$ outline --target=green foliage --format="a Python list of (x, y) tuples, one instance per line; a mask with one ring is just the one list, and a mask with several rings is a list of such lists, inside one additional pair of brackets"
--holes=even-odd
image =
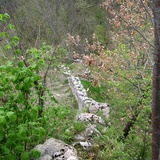
[[(104, 141), (107, 147), (105, 147), (100, 151), (99, 156), (109, 160), (116, 159), (123, 159), (127, 160), (131, 159), (140, 160), (147, 159), (145, 160), (151, 159), (151, 133), (150, 135), (151, 129), (151, 109), (150, 105), (151, 101), (151, 70), (144, 70), (144, 68), (138, 64), (138, 61), (135, 61), (136, 65), (134, 66), (130, 59), (130, 51), (127, 46), (128, 45), (119, 44), (117, 48), (114, 51), (119, 59), (119, 63), (125, 64), (123, 62), (124, 59), (126, 63), (130, 67), (127, 69), (116, 62), (112, 69), (113, 70), (110, 74), (111, 78), (105, 74), (107, 78), (106, 84), (108, 88), (107, 93), (109, 97), (108, 101), (111, 105), (110, 120), (112, 127), (108, 128), (106, 133), (104, 136)], [(123, 142), (119, 141), (120, 135), (123, 135), (123, 130), (127, 123), (131, 121), (131, 119), (135, 114), (137, 113), (135, 122), (134, 122), (129, 134)], [(107, 52), (108, 57), (111, 53)], [(106, 135), (109, 139), (107, 141)]]
[[(84, 0), (73, 1), (68, 1), (64, 0), (60, 1), (46, 1), (40, 0), (30, 1), (26, 2), (25, 0), (20, 0), (15, 3), (9, 2), (1, 2), (2, 12), (6, 12), (6, 11), (10, 13), (14, 20), (16, 30), (20, 38), (24, 43), (24, 48), (28, 48), (28, 46), (33, 46), (40, 47), (43, 42), (47, 42), (47, 44), (60, 44), (65, 42), (65, 38), (67, 33), (72, 33), (81, 35), (82, 37), (86, 37), (86, 35), (91, 38), (95, 28), (96, 24), (102, 23), (105, 24), (105, 18), (101, 15), (105, 15), (102, 8), (96, 3), (89, 2)], [(50, 6), (52, 10), (48, 10), (48, 6)], [(99, 15), (100, 11), (102, 13)], [(53, 18), (55, 19), (53, 23)]]
[[(47, 46), (42, 46), (41, 50), (34, 49), (30, 49), (28, 52), (32, 54), (26, 60), (24, 56), (21, 61), (19, 56), (23, 52), (19, 49), (14, 50), (18, 45), (20, 39), (16, 36), (12, 36), (8, 34), (9, 39), (9, 43), (3, 47), (8, 50), (9, 49), (13, 49), (13, 57), (16, 61), (9, 61), (4, 65), (0, 65), (0, 98), (1, 102), (0, 113), (0, 153), (1, 151), (0, 159), (13, 160), (21, 159), (24, 160), (30, 159), (30, 157), (33, 153), (33, 156), (39, 157), (39, 153), (35, 151), (30, 151), (30, 149), (40, 141), (41, 141), (46, 134), (46, 132), (42, 125), (43, 117), (39, 117), (39, 112), (43, 106), (36, 105), (33, 100), (34, 98), (39, 97), (39, 92), (44, 91), (44, 87), (42, 83), (42, 79), (38, 73), (41, 67), (45, 66), (44, 58), (43, 56), (47, 49)], [(1, 16), (4, 20), (10, 17), (6, 14)], [(14, 29), (13, 25), (9, 25), (8, 29), (10, 30)], [(1, 35), (6, 35), (6, 33), (4, 34), (2, 33)]]
[(89, 91), (87, 92), (89, 97), (90, 97), (99, 102), (106, 102), (108, 98), (108, 96), (106, 95), (107, 89), (108, 88), (104, 85), (101, 85), (101, 87), (96, 87), (90, 82), (85, 80), (81, 80), (81, 82), (85, 89)]
[[(42, 73), (46, 68), (46, 62), (52, 61), (52, 67), (58, 67), (62, 61), (67, 59), (72, 60), (71, 51), (68, 51), (62, 47), (58, 47), (57, 52), (52, 59), (51, 54), (53, 51), (52, 47), (41, 42), (45, 41), (56, 44), (63, 42), (65, 34), (69, 32), (75, 34), (79, 34), (82, 38), (86, 37), (90, 40), (94, 31), (98, 40), (105, 46), (109, 41), (108, 30), (103, 16), (105, 15), (98, 6), (96, 1), (86, 1), (82, 0), (78, 1), (57, 1), (57, 4), (48, 1), (39, 3), (27, 2), (22, 0), (17, 3), (17, 8), (12, 16), (15, 17), (16, 27), (8, 22), (10, 16), (6, 13), (0, 15), (0, 22), (4, 22), (3, 31), (0, 35), (1, 40), (0, 43), (0, 63), (4, 65), (0, 65), (0, 153), (1, 151), (0, 159), (13, 160), (19, 159), (26, 160), (33, 156), (37, 158), (41, 155), (37, 150), (31, 150), (34, 146), (42, 140), (44, 136), (48, 137), (52, 136), (59, 139), (63, 140), (68, 143), (73, 143), (73, 138), (75, 133), (83, 131), (86, 127), (86, 123), (80, 123), (75, 121), (75, 109), (68, 107), (48, 107), (43, 112), (43, 103), (46, 98), (42, 93), (46, 90), (43, 79), (38, 73)], [(96, 67), (90, 67), (98, 73), (102, 74), (103, 79), (101, 87), (94, 87), (91, 82), (82, 80), (82, 83), (88, 91), (88, 96), (99, 102), (107, 102), (111, 104), (110, 117), (110, 127), (104, 128), (104, 126), (96, 126), (102, 135), (95, 137), (93, 143), (100, 149), (96, 151), (98, 159), (102, 160), (106, 159), (111, 160), (117, 159), (128, 160), (133, 159), (137, 160), (150, 159), (151, 155), (151, 131), (150, 124), (151, 110), (150, 106), (151, 100), (151, 73), (150, 69), (145, 61), (147, 56), (140, 50), (140, 46), (136, 46), (134, 42), (132, 44), (135, 49), (135, 53), (131, 53), (131, 46), (128, 45), (129, 39), (123, 35), (123, 43), (119, 41), (114, 33), (111, 38), (116, 39), (117, 43), (111, 43), (112, 50), (105, 51), (107, 57), (111, 58), (111, 61), (107, 61), (106, 68), (104, 72)], [(123, 135), (123, 130), (126, 124), (138, 110), (140, 112), (128, 135), (124, 141), (119, 141), (119, 137)], [(142, 43), (140, 35), (135, 34), (134, 39)], [(25, 43), (19, 49), (21, 37)], [(27, 45), (34, 43), (34, 47), (28, 48)], [(53, 95), (50, 100), (57, 102)], [(25, 52), (21, 49), (24, 47), (29, 49)], [(89, 153), (86, 154), (84, 159), (89, 158)], [(48, 6), (52, 6), (53, 10), (48, 10)], [(38, 116), (40, 111), (42, 111), (42, 117)], [(54, 23), (50, 20), (56, 17)], [(101, 112), (96, 113), (103, 117)], [(22, 37), (14, 35), (15, 32)], [(30, 7), (30, 13), (26, 10)], [(41, 105), (37, 104), (37, 101), (41, 102)], [(40, 8), (44, 6), (42, 11)], [(73, 124), (73, 128), (69, 127)], [(73, 69), (76, 66), (72, 65)]]
[[(133, 127), (129, 133), (128, 137), (123, 141), (119, 141), (119, 137), (123, 134), (122, 130), (125, 124), (121, 118), (115, 117), (111, 112), (111, 117), (110, 122), (111, 120), (111, 126), (105, 129), (100, 127), (99, 125), (98, 130), (103, 130), (102, 135), (100, 136), (96, 136), (94, 139), (94, 144), (98, 145), (99, 146), (98, 159), (103, 160), (103, 159), (112, 160), (117, 159), (122, 160), (120, 159), (129, 160), (132, 158), (136, 160), (145, 160), (143, 159), (149, 160), (151, 156), (151, 142), (150, 129), (150, 125), (148, 124), (150, 120), (151, 108), (149, 107), (144, 107), (142, 111), (139, 115)], [(120, 123), (116, 122), (118, 121), (122, 123)]]
[(6, 22), (9, 18), (10, 20), (10, 15), (7, 13), (3, 13), (5, 14), (0, 14), (0, 22)]
[(97, 40), (103, 44), (103, 45), (107, 45), (109, 42), (109, 35), (107, 35), (107, 31), (106, 27), (105, 27), (101, 25), (96, 25), (95, 29), (95, 33), (97, 37)]
[(71, 107), (66, 107), (62, 106), (54, 107), (51, 106), (51, 107), (46, 108), (44, 112), (44, 116), (47, 118), (47, 122), (44, 127), (48, 132), (47, 135), (48, 136), (50, 137), (51, 136), (55, 138), (60, 139), (68, 143), (72, 143), (71, 142), (73, 138), (74, 132), (70, 131), (71, 130), (65, 131), (72, 125), (74, 121), (76, 109), (70, 108)]
[(79, 133), (85, 130), (87, 125), (87, 123), (85, 122), (79, 122), (77, 121), (73, 123), (73, 127), (75, 131)]
[[(0, 76), (1, 100), (6, 99), (7, 102), (2, 104), (0, 115), (0, 121), (1, 125), (0, 129), (1, 141), (1, 149), (2, 153), (1, 158), (6, 157), (9, 159), (18, 159), (18, 157), (22, 157), (22, 159), (29, 159), (26, 157), (29, 153), (25, 152), (32, 146), (35, 145), (38, 141), (42, 139), (45, 134), (45, 130), (41, 126), (41, 122), (40, 124), (38, 114), (39, 106), (34, 105), (31, 100), (31, 92), (35, 87), (34, 81), (40, 82), (40, 76), (36, 73), (37, 69), (34, 64), (28, 67), (21, 61), (13, 64), (9, 62), (6, 66), (0, 66), (0, 72), (1, 72)], [(36, 86), (40, 88), (40, 85)]]
[[(151, 159), (151, 110), (150, 106), (151, 102), (151, 80), (152, 74), (150, 68), (143, 66), (141, 55), (136, 53), (132, 53), (128, 45), (118, 42), (116, 48), (112, 50), (108, 50), (105, 52), (106, 56), (102, 58), (100, 62), (103, 61), (108, 60), (108, 63), (106, 63), (106, 68), (98, 68), (97, 65), (90, 66), (91, 74), (98, 73), (101, 75), (101, 83), (106, 85), (99, 88), (93, 87), (93, 85), (89, 82), (82, 80), (82, 83), (88, 91), (88, 96), (98, 101), (103, 102), (107, 102), (111, 105), (110, 112), (110, 127), (106, 128), (106, 132), (104, 127), (99, 126), (97, 127), (99, 131), (103, 131), (101, 136), (94, 137), (94, 143), (99, 146), (98, 159), (106, 159), (110, 160), (119, 159), (129, 160), (131, 159), (140, 160), (147, 159), (145, 160)], [(133, 123), (127, 136), (124, 140), (120, 140), (120, 137), (123, 137), (124, 133), (123, 130), (128, 122)], [(96, 114), (103, 117), (101, 111)], [(95, 55), (95, 60), (99, 61), (98, 60), (98, 55)], [(134, 115), (136, 117), (134, 122), (133, 118)]]

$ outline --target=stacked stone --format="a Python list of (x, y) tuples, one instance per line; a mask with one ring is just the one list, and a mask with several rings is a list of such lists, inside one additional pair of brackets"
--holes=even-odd
[[(106, 125), (102, 117), (96, 115), (97, 111), (102, 111), (106, 118), (109, 118), (109, 113), (110, 107), (108, 103), (100, 103), (87, 96), (87, 91), (86, 91), (81, 83), (80, 79), (77, 77), (72, 75), (68, 67), (65, 67), (64, 65), (60, 67), (63, 69), (63, 73), (68, 76), (69, 85), (72, 91), (72, 92), (76, 99), (78, 103), (79, 110), (82, 112), (76, 116), (76, 119), (81, 122), (81, 121), (85, 121), (89, 123), (88, 124), (85, 130), (79, 134), (75, 135), (75, 138), (76, 142), (72, 144), (74, 146), (78, 144), (82, 146), (84, 150), (85, 149), (92, 147), (92, 146), (91, 142), (87, 140), (90, 136), (91, 138), (94, 133), (100, 135), (102, 134), (97, 130), (96, 125), (98, 123), (102, 125)], [(33, 160), (78, 160), (77, 151), (72, 146), (68, 145), (61, 141), (53, 138), (48, 139), (44, 144), (40, 144), (34, 148), (38, 150), (41, 152), (41, 157), (36, 159), (34, 157)], [(88, 113), (83, 113), (83, 109), (87, 109), (86, 108), (88, 109)]]
[(108, 117), (109, 119), (109, 115), (110, 105), (107, 103), (101, 103), (97, 102), (91, 98), (90, 99), (87, 95), (87, 93), (78, 77), (74, 77), (73, 75), (69, 77), (68, 76), (69, 85), (78, 103), (78, 106), (80, 110), (81, 110), (87, 107), (89, 111), (89, 113), (93, 113), (94, 114), (101, 110), (107, 119)]

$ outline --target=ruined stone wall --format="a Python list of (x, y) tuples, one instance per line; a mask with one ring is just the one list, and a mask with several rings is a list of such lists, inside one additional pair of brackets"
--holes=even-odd
[(107, 118), (109, 118), (109, 114), (110, 106), (108, 103), (101, 103), (97, 102), (91, 98), (88, 97), (87, 92), (84, 88), (80, 81), (79, 77), (77, 77), (72, 75), (71, 74), (68, 78), (70, 89), (71, 87), (72, 92), (76, 99), (77, 100), (79, 109), (81, 110), (87, 107), (89, 111), (89, 113), (93, 113), (94, 114), (101, 110), (106, 117)]
[[(100, 131), (96, 128), (97, 123), (98, 123), (104, 126), (104, 130), (107, 127), (106, 123), (102, 117), (95, 114), (99, 111), (103, 111), (102, 112), (106, 119), (110, 119), (109, 118), (110, 105), (107, 103), (101, 103), (97, 102), (91, 98), (88, 97), (87, 92), (84, 88), (80, 81), (79, 77), (72, 75), (68, 67), (62, 66), (61, 68), (63, 71), (65, 75), (67, 75), (70, 88), (71, 88), (72, 92), (76, 99), (78, 104), (78, 109), (82, 112), (77, 112), (77, 114), (75, 117), (76, 120), (82, 122), (82, 121), (86, 121), (88, 125), (87, 126), (85, 130), (78, 134), (74, 136), (75, 140), (75, 141), (72, 145), (68, 145), (62, 141), (51, 138), (44, 143), (45, 144), (40, 144), (35, 147), (35, 148), (41, 152), (41, 157), (36, 159), (34, 157), (33, 160), (75, 160), (82, 159), (77, 156), (77, 152), (75, 148), (73, 147), (78, 144), (83, 147), (83, 149), (87, 151), (86, 148), (88, 148), (92, 147), (92, 138), (91, 138), (93, 134), (101, 135)], [(66, 130), (66, 132), (73, 128), (73, 126), (72, 126)]]

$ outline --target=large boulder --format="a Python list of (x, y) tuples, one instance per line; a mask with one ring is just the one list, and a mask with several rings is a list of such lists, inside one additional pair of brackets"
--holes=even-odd
[(77, 152), (75, 148), (74, 147), (67, 144), (59, 140), (52, 138), (48, 139), (44, 144), (39, 144), (34, 148), (41, 152), (41, 157), (39, 158), (32, 159), (35, 160), (78, 160)]

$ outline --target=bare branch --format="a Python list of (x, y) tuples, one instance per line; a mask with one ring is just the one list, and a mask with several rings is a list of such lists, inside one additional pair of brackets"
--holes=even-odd
[(150, 44), (151, 47), (154, 48), (154, 46), (144, 35), (141, 31), (140, 31), (134, 26), (130, 23), (125, 20), (120, 16), (119, 17), (120, 19), (127, 24), (129, 25), (127, 26), (129, 26), (141, 35), (143, 39), (145, 39), (148, 44)]
[(46, 78), (49, 70), (52, 63), (53, 57), (56, 51), (57, 51), (57, 46), (52, 53), (51, 58), (49, 62), (45, 73), (43, 79), (43, 86), (46, 86)]
[(151, 15), (147, 7), (144, 3), (143, 0), (140, 0), (140, 1), (145, 9), (147, 14), (148, 14), (149, 17), (152, 24), (153, 26), (154, 24), (154, 20)]

